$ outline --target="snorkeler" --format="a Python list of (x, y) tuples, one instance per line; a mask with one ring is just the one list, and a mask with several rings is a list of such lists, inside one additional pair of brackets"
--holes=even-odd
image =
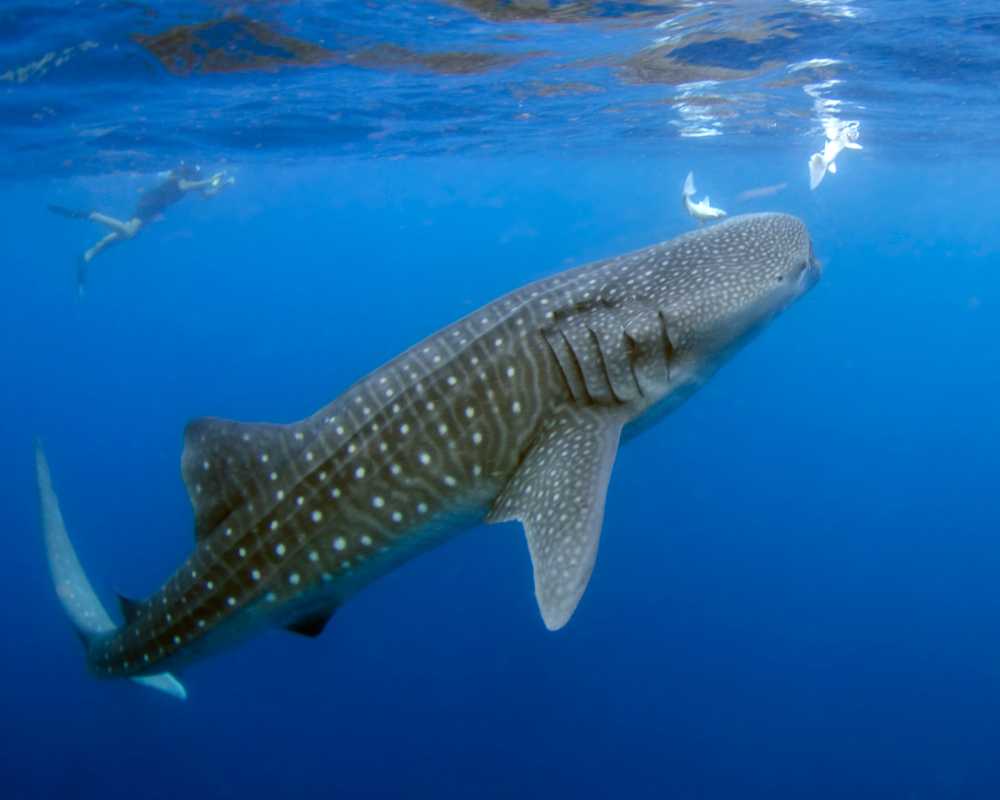
[(834, 119), (826, 122), (824, 126), (827, 139), (822, 153), (815, 153), (809, 158), (810, 189), (815, 190), (822, 181), (826, 173), (836, 174), (837, 168), (835, 160), (844, 149), (862, 149), (861, 145), (856, 142), (860, 134), (859, 123), (855, 121), (842, 124)]
[(131, 217), (124, 221), (96, 211), (75, 210), (55, 205), (48, 205), (49, 210), (64, 217), (89, 220), (111, 228), (110, 232), (82, 254), (77, 273), (77, 290), (82, 294), (85, 285), (87, 265), (110, 245), (133, 238), (142, 227), (164, 212), (167, 208), (181, 200), (188, 192), (199, 191), (205, 197), (211, 197), (219, 193), (224, 186), (235, 184), (235, 179), (224, 172), (218, 172), (206, 179), (198, 180), (200, 168), (182, 163), (168, 173), (160, 184), (142, 193)]

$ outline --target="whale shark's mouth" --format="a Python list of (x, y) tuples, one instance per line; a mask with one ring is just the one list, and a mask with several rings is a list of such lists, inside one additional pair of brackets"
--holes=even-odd
[(816, 256), (814, 250), (813, 244), (810, 240), (808, 256), (809, 260), (809, 266), (817, 271), (821, 276), (823, 269), (823, 264)]
[(823, 264), (816, 258), (812, 242), (810, 240), (807, 261), (799, 273), (796, 284), (800, 294), (805, 293), (815, 285), (822, 276), (823, 270)]
[(797, 294), (800, 296), (814, 287), (819, 281), (822, 275), (822, 267), (820, 263), (813, 258), (808, 265), (800, 272), (797, 282)]

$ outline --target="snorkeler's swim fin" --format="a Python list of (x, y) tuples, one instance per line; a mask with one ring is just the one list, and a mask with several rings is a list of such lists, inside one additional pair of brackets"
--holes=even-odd
[(51, 212), (64, 217), (72, 219), (88, 219), (91, 212), (73, 209), (49, 203), (48, 208)]
[(83, 298), (86, 289), (87, 267), (87, 262), (82, 256), (77, 263), (76, 282), (77, 294), (79, 298)]

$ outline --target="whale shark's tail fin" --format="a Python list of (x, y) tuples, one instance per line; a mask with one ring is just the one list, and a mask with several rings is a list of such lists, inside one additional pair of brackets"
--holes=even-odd
[(810, 185), (810, 190), (815, 190), (821, 183), (827, 171), (827, 165), (821, 153), (814, 153), (810, 158), (809, 163)]
[[(36, 466), (41, 508), (42, 525), (50, 570), (57, 594), (64, 609), (85, 644), (114, 632), (116, 627), (88, 581), (70, 541), (52, 484), (48, 465), (40, 444), (36, 443)], [(162, 691), (179, 699), (186, 699), (186, 691), (181, 683), (168, 672), (152, 675), (132, 678), (135, 682)]]

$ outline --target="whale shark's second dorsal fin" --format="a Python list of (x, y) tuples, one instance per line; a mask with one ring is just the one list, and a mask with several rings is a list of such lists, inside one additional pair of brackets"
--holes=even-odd
[(248, 495), (274, 471), (276, 462), (286, 458), (296, 442), (289, 426), (260, 423), (242, 423), (214, 418), (201, 418), (190, 422), (185, 431), (181, 468), (195, 516), (195, 536), (199, 541), (210, 534), (221, 524), (233, 509), (253, 499)]
[(130, 624), (136, 620), (140, 613), (141, 603), (118, 592), (117, 598), (121, 612), (126, 624)]

